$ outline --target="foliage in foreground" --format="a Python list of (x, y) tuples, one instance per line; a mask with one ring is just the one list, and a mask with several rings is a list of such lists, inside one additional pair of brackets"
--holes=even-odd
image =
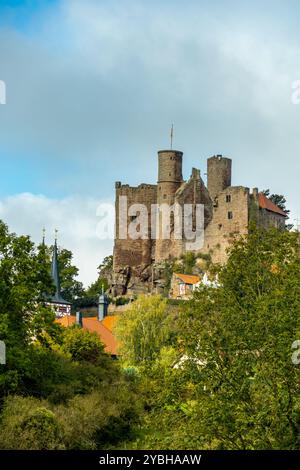
[(233, 247), (227, 265), (219, 271), (219, 288), (200, 287), (190, 302), (174, 305), (158, 296), (141, 297), (126, 311), (117, 328), (123, 356), (118, 364), (106, 355), (98, 338), (77, 327), (63, 330), (53, 323), (53, 314), (43, 304), (43, 293), (52, 288), (48, 273), (41, 262), (41, 255), (27, 237), (15, 237), (0, 223), (0, 336), (7, 344), (7, 365), (0, 365), (0, 447), (8, 449), (108, 449), (114, 448), (167, 449), (300, 449), (300, 366), (292, 363), (292, 343), (300, 338), (300, 286), (299, 233), (252, 230), (244, 240), (237, 241)]
[(167, 306), (167, 300), (158, 295), (151, 296), (140, 296), (136, 301), (132, 303), (126, 314), (121, 316), (116, 325), (115, 332), (119, 340), (120, 345), (119, 350), (124, 362), (133, 365), (137, 365), (153, 361), (163, 345), (167, 343), (171, 333), (171, 326)]
[(101, 449), (115, 444), (122, 439), (132, 437), (132, 425), (136, 424), (137, 408), (134, 403), (125, 383), (114, 383), (115, 387), (104, 388), (85, 395), (76, 395), (65, 404), (54, 404), (48, 401), (30, 397), (11, 396), (6, 399), (1, 419), (0, 434), (0, 449), (23, 449), (27, 450), (36, 449), (40, 450), (81, 449)]
[(196, 388), (194, 415), (198, 424), (195, 429), (204, 439), (202, 443), (211, 447), (231, 449), (293, 449), (300, 447), (300, 369), (292, 361), (292, 343), (300, 337), (300, 283), (299, 234), (275, 231), (255, 231), (251, 232), (245, 241), (238, 241), (233, 248), (228, 263), (219, 276), (221, 287), (217, 289), (206, 288), (198, 292), (188, 306), (182, 320), (185, 327), (183, 337), (188, 358), (186, 368)]
[(228, 263), (219, 273), (220, 288), (201, 288), (184, 307), (176, 327), (177, 334), (168, 345), (161, 346), (154, 359), (143, 363), (139, 368), (145, 406), (143, 432), (136, 441), (130, 444), (133, 448), (190, 449), (300, 449), (300, 366), (292, 363), (292, 343), (300, 337), (300, 283), (299, 238), (298, 233), (253, 230), (244, 240), (237, 241), (232, 249)]
[(6, 364), (0, 364), (0, 449), (90, 449), (111, 446), (131, 436), (137, 425), (139, 410), (139, 402), (136, 394), (134, 381), (121, 372), (117, 362), (112, 360), (105, 352), (99, 337), (76, 326), (71, 328), (62, 328), (54, 322), (54, 313), (45, 305), (45, 295), (49, 295), (54, 291), (49, 271), (48, 257), (44, 246), (35, 247), (29, 238), (24, 236), (19, 237), (9, 232), (7, 226), (0, 221), (0, 340), (5, 341), (7, 354)]

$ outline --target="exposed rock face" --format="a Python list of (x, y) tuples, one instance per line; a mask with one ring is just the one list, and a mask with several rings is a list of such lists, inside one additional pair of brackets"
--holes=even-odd
[(123, 266), (125, 267), (121, 267), (116, 271), (114, 271), (114, 273), (112, 285), (112, 293), (114, 297), (126, 294), (129, 282), (131, 278), (131, 267), (129, 266)]

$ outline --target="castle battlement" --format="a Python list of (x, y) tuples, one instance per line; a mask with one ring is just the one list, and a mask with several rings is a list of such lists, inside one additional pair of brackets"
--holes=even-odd
[[(147, 237), (133, 239), (129, 238), (120, 238), (117, 228), (114, 246), (114, 294), (123, 294), (128, 290), (148, 292), (152, 289), (156, 281), (154, 267), (166, 261), (179, 258), (187, 251), (185, 239), (177, 239), (174, 235), (174, 224), (170, 223), (170, 236), (167, 240), (161, 236), (161, 227), (164, 221), (160, 212), (156, 222), (158, 229), (157, 235), (153, 240), (151, 229), (151, 205), (167, 205), (173, 208), (175, 203), (182, 207), (186, 205), (202, 205), (204, 209), (204, 242), (200, 250), (202, 254), (209, 255), (214, 263), (225, 263), (228, 256), (227, 249), (231, 242), (233, 233), (235, 236), (247, 234), (250, 220), (254, 220), (265, 227), (272, 225), (278, 227), (284, 226), (286, 215), (276, 206), (268, 203), (257, 188), (250, 189), (244, 186), (232, 186), (232, 160), (219, 154), (213, 156), (207, 159), (207, 186), (204, 182), (199, 169), (193, 168), (189, 179), (184, 181), (182, 175), (183, 151), (171, 150), (158, 150), (158, 177), (157, 184), (150, 184), (142, 183), (137, 186), (124, 185), (119, 181), (115, 183), (116, 195), (116, 227), (118, 227), (119, 201), (119, 196), (127, 196), (128, 204), (143, 204), (149, 213)], [(128, 214), (127, 218), (129, 224), (135, 218)]]

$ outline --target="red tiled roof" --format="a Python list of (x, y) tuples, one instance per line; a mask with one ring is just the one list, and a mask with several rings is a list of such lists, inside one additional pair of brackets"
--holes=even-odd
[(87, 317), (83, 319), (83, 328), (84, 328), (92, 332), (96, 332), (105, 346), (105, 351), (113, 355), (117, 355), (117, 342), (114, 336), (110, 330), (106, 327), (95, 317)]
[(189, 275), (177, 273), (174, 273), (176, 277), (177, 276), (180, 279), (186, 284), (195, 284), (199, 282), (200, 281), (200, 277), (196, 275)]
[(64, 316), (55, 320), (55, 322), (60, 324), (60, 325), (65, 327), (72, 326), (75, 322), (75, 316), (69, 315), (65, 315), (67, 316)]
[(285, 217), (287, 217), (287, 214), (280, 208), (262, 193), (259, 193), (258, 197), (259, 207), (260, 207), (269, 211), (277, 213)]
[(113, 332), (113, 329), (119, 317), (118, 315), (107, 315), (102, 321), (102, 323), (106, 328), (112, 332)]
[[(113, 355), (117, 355), (117, 343), (116, 339), (108, 327), (106, 326), (95, 317), (83, 317), (82, 324), (83, 328), (88, 330), (88, 331), (97, 333), (100, 339), (104, 345), (105, 351), (109, 354)], [(57, 319), (56, 322), (65, 327), (72, 326), (75, 322), (75, 316), (71, 315), (72, 316), (67, 316)]]

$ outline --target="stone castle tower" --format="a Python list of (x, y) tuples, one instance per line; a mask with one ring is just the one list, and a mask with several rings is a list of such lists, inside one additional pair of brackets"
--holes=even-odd
[[(158, 172), (157, 195), (157, 205), (166, 204), (171, 206), (175, 203), (176, 193), (182, 184), (183, 183), (182, 170), (182, 159), (183, 153), (178, 151), (168, 150), (170, 151), (158, 151)], [(162, 219), (162, 214), (159, 215), (157, 230), (157, 238), (155, 246), (155, 260), (157, 261), (165, 259), (166, 253), (170, 253), (174, 247), (175, 240), (171, 233), (171, 239), (163, 239), (161, 232), (163, 222)]]
[[(175, 150), (160, 150), (158, 154), (158, 184), (141, 184), (135, 188), (126, 184), (116, 183), (116, 229), (114, 249), (113, 282), (113, 293), (118, 296), (129, 291), (151, 292), (159, 274), (159, 267), (166, 261), (178, 258), (187, 251), (194, 251), (187, 248), (185, 237), (176, 237), (176, 225), (173, 211), (170, 212), (169, 223), (167, 228), (159, 207), (164, 205), (182, 208), (187, 204), (194, 208), (199, 204), (204, 208), (203, 228), (204, 238), (200, 249), (195, 250), (196, 253), (209, 254), (214, 263), (225, 263), (227, 258), (227, 250), (234, 237), (248, 233), (249, 220), (255, 220), (259, 225), (284, 227), (287, 215), (254, 187), (253, 191), (243, 186), (232, 186), (232, 160), (217, 154), (207, 159), (207, 187), (205, 184), (198, 169), (193, 168), (189, 179), (185, 181), (182, 174), (183, 152)], [(147, 226), (143, 236), (133, 239), (125, 235), (120, 228), (120, 211), (123, 200), (122, 196), (126, 196), (127, 208), (125, 214), (125, 225), (138, 223), (136, 212), (137, 204), (143, 204), (147, 209)], [(170, 232), (170, 238), (163, 238), (163, 231), (166, 227)]]
[(220, 192), (231, 186), (231, 179), (232, 163), (231, 159), (222, 157), (222, 155), (218, 155), (212, 157), (207, 160), (207, 184), (208, 190), (210, 195), (213, 200), (217, 197)]

